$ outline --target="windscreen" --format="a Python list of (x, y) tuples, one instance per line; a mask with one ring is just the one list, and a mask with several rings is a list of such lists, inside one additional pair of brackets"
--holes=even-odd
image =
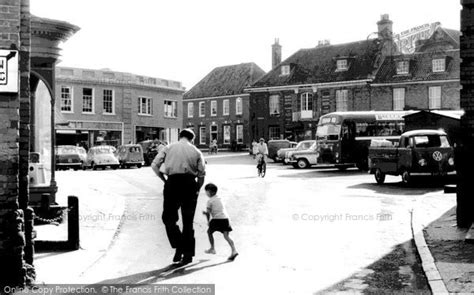
[(58, 147), (57, 150), (58, 155), (70, 154), (74, 154), (78, 153), (76, 147)]
[(316, 136), (317, 140), (338, 140), (341, 130), (341, 125), (331, 124), (322, 124), (324, 125), (319, 125), (317, 129)]
[(449, 142), (446, 136), (432, 135), (421, 135), (417, 136), (414, 136), (414, 139), (415, 147), (422, 148), (438, 147), (443, 148), (450, 147), (450, 146)]

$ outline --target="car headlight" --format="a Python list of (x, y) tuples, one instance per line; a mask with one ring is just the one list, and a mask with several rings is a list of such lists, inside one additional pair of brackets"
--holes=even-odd
[(448, 160), (448, 164), (452, 166), (454, 166), (454, 161), (453, 157), (450, 157)]
[(422, 166), (426, 166), (427, 164), (427, 163), (426, 159), (420, 159), (418, 162), (419, 165)]
[(335, 154), (335, 158), (339, 158), (339, 153), (337, 151)]

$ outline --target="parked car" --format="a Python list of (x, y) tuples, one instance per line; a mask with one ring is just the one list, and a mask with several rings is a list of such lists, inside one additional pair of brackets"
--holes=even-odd
[(66, 170), (70, 168), (76, 170), (81, 169), (85, 160), (85, 150), (79, 147), (71, 145), (61, 145), (56, 147), (56, 170)]
[(117, 169), (120, 164), (114, 153), (116, 151), (115, 147), (107, 145), (101, 145), (99, 146), (95, 146), (89, 149), (87, 156), (86, 162), (84, 164), (83, 168), (92, 168), (94, 171), (98, 168), (104, 168), (109, 167), (113, 169)]
[(141, 145), (137, 144), (129, 144), (123, 145), (118, 147), (115, 154), (122, 168), (128, 168), (132, 166), (137, 166), (139, 169), (144, 164), (143, 151)]
[(287, 164), (289, 160), (288, 155), (289, 152), (309, 149), (315, 142), (315, 140), (303, 140), (305, 141), (300, 141), (295, 147), (278, 149), (277, 154), (277, 161), (282, 161), (286, 164)]
[(162, 141), (154, 140), (145, 140), (137, 143), (141, 145), (143, 153), (144, 160), (144, 164), (147, 166), (151, 165), (152, 162), (158, 153), (158, 148), (161, 142)]
[(292, 165), (295, 168), (304, 169), (317, 164), (317, 160), (319, 156), (319, 154), (317, 150), (317, 144), (315, 140), (314, 142), (309, 148), (304, 150), (290, 151), (288, 154), (288, 163)]
[(393, 175), (401, 175), (403, 183), (407, 184), (411, 182), (413, 175), (446, 175), (455, 171), (454, 162), (454, 152), (452, 147), (445, 132), (436, 130), (414, 130), (403, 133), (400, 138), (398, 143), (394, 145), (387, 141), (372, 141), (369, 151), (368, 164), (369, 162), (369, 172), (375, 176), (376, 181), (380, 184), (384, 182), (386, 174)]
[(283, 140), (269, 140), (267, 144), (269, 153), (268, 156), (269, 158), (273, 159), (273, 161), (277, 162), (277, 151), (282, 148), (291, 148), (296, 146), (297, 144), (296, 142), (290, 141), (285, 139)]

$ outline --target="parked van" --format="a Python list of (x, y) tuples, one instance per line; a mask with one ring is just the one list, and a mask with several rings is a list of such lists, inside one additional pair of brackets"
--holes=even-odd
[(132, 166), (136, 166), (140, 169), (144, 164), (144, 160), (142, 146), (139, 144), (127, 144), (118, 147), (115, 153), (115, 155), (119, 161), (121, 168), (128, 168)]

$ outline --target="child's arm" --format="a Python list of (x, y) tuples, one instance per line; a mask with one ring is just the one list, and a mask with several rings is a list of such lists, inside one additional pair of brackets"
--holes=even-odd
[(210, 221), (211, 212), (211, 208), (209, 206), (208, 208), (207, 206), (206, 211), (201, 212), (205, 215), (208, 222)]

